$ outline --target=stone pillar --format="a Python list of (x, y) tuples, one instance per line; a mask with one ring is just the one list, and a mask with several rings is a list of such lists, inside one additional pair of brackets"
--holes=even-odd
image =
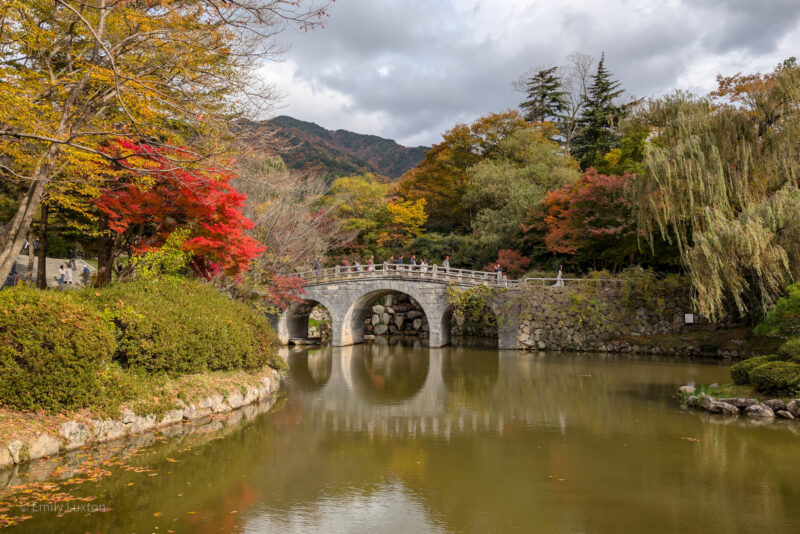
[(517, 339), (519, 324), (517, 317), (512, 318), (504, 317), (502, 319), (498, 318), (500, 322), (498, 326), (498, 349), (509, 349), (514, 350), (518, 348), (517, 343)]
[(426, 310), (426, 315), (428, 319), (429, 329), (429, 347), (434, 348), (442, 347), (450, 344), (450, 321), (451, 311), (449, 307), (437, 306), (432, 309)]

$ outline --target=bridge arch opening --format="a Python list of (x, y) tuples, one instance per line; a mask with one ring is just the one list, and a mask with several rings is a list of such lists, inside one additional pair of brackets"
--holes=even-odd
[(443, 317), (443, 328), (450, 332), (450, 342), (455, 345), (464, 345), (497, 347), (499, 342), (499, 319), (494, 309), (490, 306), (484, 304), (472, 309), (466, 309), (462, 312), (457, 312), (452, 305), (447, 310)]
[(285, 313), (285, 320), (286, 336), (289, 342), (299, 343), (304, 340), (313, 343), (328, 344), (332, 339), (332, 319), (331, 314), (325, 305), (315, 300), (305, 300), (297, 303), (293, 303)]
[(415, 337), (425, 341), (429, 340), (431, 329), (431, 314), (414, 296), (404, 292), (392, 289), (383, 289), (366, 293), (355, 300), (344, 317), (342, 329), (342, 338), (345, 343), (358, 343), (384, 336), (388, 337), (397, 336)]

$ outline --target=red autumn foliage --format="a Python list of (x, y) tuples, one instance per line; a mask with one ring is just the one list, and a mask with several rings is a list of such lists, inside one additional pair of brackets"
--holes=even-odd
[(499, 264), (503, 272), (514, 277), (519, 276), (525, 272), (531, 261), (528, 257), (523, 256), (516, 251), (508, 249), (503, 249), (498, 252), (498, 259), (494, 262), (490, 263), (483, 267), (483, 270), (494, 271), (495, 265)]
[(128, 244), (138, 253), (162, 246), (170, 234), (178, 228), (189, 227), (190, 233), (182, 247), (193, 255), (191, 265), (200, 276), (211, 278), (221, 273), (234, 277), (249, 269), (252, 260), (266, 249), (244, 232), (254, 227), (253, 223), (243, 215), (242, 210), (246, 197), (229, 184), (234, 174), (223, 170), (189, 170), (176, 165), (175, 160), (182, 158), (181, 148), (163, 148), (119, 138), (106, 149), (107, 153), (119, 158), (125, 158), (137, 171), (111, 171), (111, 184), (95, 202), (108, 221), (108, 227), (119, 234), (128, 233)]
[(547, 232), (545, 240), (548, 250), (554, 253), (575, 255), (578, 261), (595, 262), (615, 261), (622, 257), (631, 256), (638, 250), (636, 225), (632, 215), (631, 205), (626, 194), (630, 186), (631, 175), (617, 176), (608, 176), (600, 174), (591, 167), (582, 178), (575, 183), (549, 193), (543, 203)]
[(305, 292), (302, 286), (304, 279), (294, 275), (280, 275), (276, 274), (268, 282), (266, 292), (264, 299), (267, 304), (274, 306), (282, 310), (286, 310), (292, 303), (298, 303), (303, 301), (302, 296)]

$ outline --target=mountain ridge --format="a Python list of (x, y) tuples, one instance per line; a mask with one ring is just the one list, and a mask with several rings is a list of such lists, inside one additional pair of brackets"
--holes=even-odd
[(369, 172), (392, 179), (397, 179), (420, 162), (429, 147), (405, 147), (393, 140), (370, 134), (361, 134), (342, 129), (329, 130), (315, 123), (300, 120), (286, 115), (282, 115), (266, 121), (287, 144), (291, 148), (281, 156), (289, 168), (312, 172), (321, 172), (335, 177)]

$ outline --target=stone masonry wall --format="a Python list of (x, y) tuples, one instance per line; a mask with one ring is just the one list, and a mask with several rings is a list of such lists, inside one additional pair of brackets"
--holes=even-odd
[(421, 307), (408, 297), (404, 295), (387, 295), (372, 307), (372, 312), (364, 322), (365, 334), (365, 339), (373, 339), (377, 335), (399, 335), (416, 336), (424, 339), (428, 337), (429, 329), (428, 321)]
[(522, 303), (523, 310), (519, 315), (519, 325), (517, 338), (518, 348), (546, 350), (612, 350), (607, 346), (609, 340), (622, 337), (680, 333), (687, 329), (684, 314), (691, 313), (690, 299), (687, 294), (678, 291), (651, 299), (638, 299), (626, 303), (621, 288), (609, 285), (601, 287), (582, 288), (568, 287), (557, 288), (551, 287), (529, 288)]

